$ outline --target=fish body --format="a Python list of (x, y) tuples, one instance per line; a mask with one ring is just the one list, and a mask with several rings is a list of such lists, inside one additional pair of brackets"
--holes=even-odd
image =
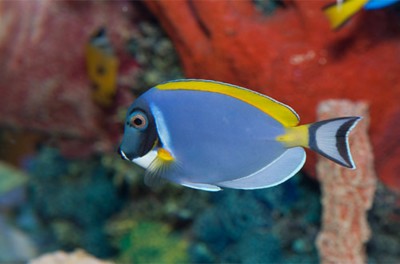
[(344, 25), (352, 16), (362, 9), (370, 10), (383, 8), (393, 4), (400, 0), (347, 0), (347, 1), (329, 4), (323, 8), (323, 11), (329, 20), (332, 28), (337, 29)]
[[(257, 189), (276, 185), (292, 177), (305, 163), (305, 152), (303, 147), (311, 147), (346, 167), (354, 168), (354, 164), (348, 150), (347, 133), (360, 118), (350, 117), (307, 125), (298, 126), (299, 118), (293, 109), (268, 97), (241, 87), (218, 82), (202, 80), (178, 80), (157, 85), (138, 98), (128, 110), (125, 126), (124, 135), (119, 152), (126, 159), (137, 163), (148, 169), (144, 180), (151, 185), (163, 178), (182, 185), (203, 190), (216, 191), (222, 188)], [(346, 140), (338, 139), (340, 151), (334, 144), (335, 149), (334, 153), (324, 152), (323, 139), (319, 140), (321, 131), (330, 140), (335, 139), (339, 129)]]
[(400, 0), (370, 0), (364, 5), (364, 9), (369, 10), (378, 9), (386, 7), (395, 3), (399, 1)]
[(119, 63), (104, 28), (102, 28), (92, 36), (85, 49), (87, 69), (88, 75), (93, 87), (92, 96), (94, 101), (102, 107), (109, 107), (112, 103), (116, 92), (117, 84), (117, 75)]

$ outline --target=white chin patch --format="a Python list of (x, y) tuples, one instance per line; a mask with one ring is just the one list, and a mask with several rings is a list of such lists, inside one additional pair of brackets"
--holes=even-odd
[(156, 150), (152, 150), (145, 155), (139, 158), (132, 159), (132, 163), (133, 162), (142, 167), (146, 169), (147, 168), (148, 168), (150, 164), (154, 161), (157, 156), (157, 152)]

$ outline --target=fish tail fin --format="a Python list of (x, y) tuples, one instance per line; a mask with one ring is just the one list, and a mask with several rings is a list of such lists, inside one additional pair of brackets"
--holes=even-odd
[(342, 26), (355, 14), (369, 1), (367, 0), (347, 0), (342, 3), (338, 4), (336, 2), (328, 5), (322, 8), (323, 12), (330, 22), (331, 28), (334, 29), (338, 29)]
[(281, 142), (288, 148), (300, 146), (309, 148), (323, 156), (345, 167), (356, 169), (350, 152), (348, 140), (348, 134), (361, 118), (362, 117), (341, 117), (343, 118), (338, 118), (321, 121), (315, 123), (293, 127), (286, 128), (286, 133), (277, 137), (277, 141)]
[(309, 148), (315, 151), (325, 157), (347, 168), (355, 169), (355, 165), (351, 155), (348, 140), (348, 136), (350, 132), (361, 118), (362, 117), (341, 117), (343, 118), (338, 118), (321, 121), (309, 125)]

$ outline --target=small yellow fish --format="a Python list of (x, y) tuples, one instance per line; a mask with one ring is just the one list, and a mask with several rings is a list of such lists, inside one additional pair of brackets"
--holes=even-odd
[(107, 37), (105, 28), (101, 28), (92, 36), (89, 42), (86, 46), (86, 60), (88, 75), (92, 83), (93, 87), (92, 97), (95, 102), (104, 107), (109, 107), (112, 103), (116, 92), (118, 67), (119, 63), (109, 40)]
[(362, 9), (369, 10), (377, 9), (386, 7), (399, 1), (399, 0), (344, 0), (339, 0), (335, 3), (329, 4), (323, 8), (323, 11), (329, 20), (331, 25), (332, 29), (337, 29), (344, 25), (352, 16)]

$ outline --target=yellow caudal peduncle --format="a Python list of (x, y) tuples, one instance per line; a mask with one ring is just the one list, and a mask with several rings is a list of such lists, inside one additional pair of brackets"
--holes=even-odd
[(282, 142), (287, 148), (299, 146), (306, 147), (310, 146), (309, 145), (309, 125), (300, 125), (302, 126), (293, 127), (289, 127), (285, 128), (285, 134), (279, 135), (276, 139), (277, 141)]

